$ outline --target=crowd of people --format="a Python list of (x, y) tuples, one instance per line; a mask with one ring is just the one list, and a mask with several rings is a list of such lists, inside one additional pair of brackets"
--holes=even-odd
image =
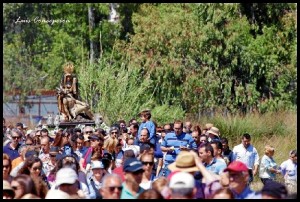
[[(128, 123), (121, 119), (107, 130), (88, 125), (81, 128), (60, 128), (52, 130), (45, 125), (39, 125), (31, 129), (21, 123), (8, 127), (3, 117), (3, 199), (27, 199), (31, 198), (52, 199), (220, 199), (274, 199), (297, 198), (297, 150), (292, 150), (287, 156), (287, 160), (279, 164), (273, 157), (275, 150), (271, 145), (266, 145), (264, 155), (260, 158), (255, 146), (251, 144), (251, 135), (247, 133), (242, 134), (241, 143), (230, 149), (227, 138), (221, 135), (217, 126), (211, 123), (194, 125), (189, 121), (184, 122), (179, 120), (159, 126), (151, 120), (151, 113), (148, 109), (139, 114), (141, 120), (131, 119)], [(259, 191), (252, 190), (250, 186), (255, 176), (259, 176), (264, 187)], [(283, 175), (285, 182), (281, 183), (276, 180), (277, 175)]]

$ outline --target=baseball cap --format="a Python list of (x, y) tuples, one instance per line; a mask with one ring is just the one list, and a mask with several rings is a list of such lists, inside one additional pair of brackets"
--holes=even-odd
[(123, 169), (126, 172), (135, 172), (141, 170), (143, 170), (143, 164), (136, 158), (130, 158), (126, 160), (124, 164)]
[(46, 199), (70, 199), (70, 195), (67, 193), (63, 191), (59, 190), (49, 190), (47, 193), (47, 194), (45, 198)]
[(104, 169), (104, 166), (102, 162), (100, 161), (92, 161), (91, 164), (91, 169), (95, 169), (99, 168)]
[(195, 186), (195, 181), (194, 177), (190, 173), (184, 172), (178, 172), (173, 175), (172, 176), (170, 179), (169, 187), (172, 189), (192, 188), (196, 187)]
[(271, 180), (267, 180), (261, 192), (263, 195), (267, 195), (275, 198), (282, 199), (286, 198), (286, 197), (288, 193), (286, 187), (282, 184), (278, 182)]
[(93, 140), (100, 140), (100, 139), (97, 135), (93, 134), (94, 135), (90, 135), (88, 138), (88, 139)]
[(248, 168), (243, 162), (239, 161), (233, 161), (233, 162), (228, 165), (228, 166), (224, 171), (224, 172), (228, 171), (239, 172), (248, 171)]
[(78, 180), (78, 176), (76, 172), (71, 168), (62, 168), (57, 172), (56, 177), (56, 185), (58, 186), (62, 184), (73, 184)]
[(26, 159), (32, 157), (33, 156), (34, 157), (38, 157), (37, 152), (33, 150), (29, 150), (31, 151), (28, 151), (25, 153), (25, 157)]

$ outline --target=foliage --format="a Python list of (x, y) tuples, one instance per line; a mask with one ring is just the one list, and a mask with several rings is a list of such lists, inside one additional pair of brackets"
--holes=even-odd
[[(187, 3), (157, 4), (143, 3), (121, 4), (117, 7), (120, 17), (120, 23), (111, 24), (107, 21), (109, 12), (109, 3), (67, 4), (49, 3), (5, 3), (3, 8), (4, 66), (4, 91), (19, 89), (23, 98), (23, 105), (29, 91), (42, 88), (53, 89), (57, 86), (62, 72), (62, 65), (67, 61), (72, 61), (78, 74), (82, 99), (88, 101), (94, 111), (101, 111), (111, 121), (121, 118), (132, 118), (141, 108), (149, 108), (158, 113), (156, 118), (158, 122), (188, 115), (201, 117), (210, 114), (243, 114), (255, 112), (265, 113), (269, 111), (296, 109), (297, 98), (296, 43), (297, 45), (296, 4), (285, 3), (241, 4), (225, 3)], [(63, 19), (69, 21), (64, 23), (14, 23), (18, 17), (25, 19)], [(95, 44), (96, 62), (90, 65), (91, 43)], [(89, 24), (88, 8), (93, 8), (95, 28)], [(164, 119), (163, 113), (172, 113)], [(47, 78), (42, 81), (35, 78)]]

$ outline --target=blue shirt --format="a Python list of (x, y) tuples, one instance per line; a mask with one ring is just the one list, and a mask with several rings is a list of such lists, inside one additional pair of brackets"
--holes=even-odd
[(9, 157), (11, 160), (12, 161), (20, 156), (18, 152), (18, 148), (19, 148), (21, 144), (18, 144), (16, 148), (14, 150), (11, 146), (10, 147), (11, 143), (8, 144), (3, 147), (3, 153), (6, 153)]
[(151, 140), (155, 137), (156, 133), (156, 129), (155, 124), (151, 121), (150, 120), (144, 123), (141, 123), (139, 127), (138, 134), (138, 139), (140, 139), (141, 130), (144, 128), (147, 128), (149, 132), (149, 138), (151, 143), (155, 144), (155, 140)]
[(196, 150), (197, 148), (197, 146), (194, 140), (191, 135), (187, 134), (183, 132), (179, 135), (178, 136), (173, 132), (167, 134), (166, 135), (162, 142), (161, 146), (166, 147), (174, 147), (174, 149), (173, 151), (169, 151), (166, 153), (164, 165), (167, 165), (174, 162), (176, 158), (176, 157), (181, 150), (180, 151), (180, 146), (184, 146), (189, 148), (190, 149)]
[(215, 158), (213, 158), (212, 162), (209, 164), (204, 163), (205, 168), (210, 171), (218, 175), (220, 175), (221, 171), (222, 173), (223, 171), (227, 166), (226, 163), (225, 163), (222, 161)]
[(262, 199), (262, 197), (261, 193), (256, 192), (252, 190), (247, 186), (240, 194), (235, 193), (232, 189), (232, 191), (234, 195), (234, 198), (237, 199)]

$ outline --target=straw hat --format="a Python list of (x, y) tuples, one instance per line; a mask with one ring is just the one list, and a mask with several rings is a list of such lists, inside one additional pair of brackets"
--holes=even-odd
[(211, 128), (212, 126), (213, 128), (213, 124), (211, 123), (206, 123), (204, 129), (207, 130)]
[(168, 167), (169, 170), (174, 171), (181, 171), (188, 172), (199, 171), (199, 169), (196, 165), (194, 157), (190, 152), (186, 151), (181, 151), (178, 155), (174, 163), (170, 164)]
[(210, 130), (207, 131), (207, 134), (211, 134), (210, 133), (214, 135), (219, 137), (220, 136), (220, 132), (219, 129), (215, 127), (211, 127)]

